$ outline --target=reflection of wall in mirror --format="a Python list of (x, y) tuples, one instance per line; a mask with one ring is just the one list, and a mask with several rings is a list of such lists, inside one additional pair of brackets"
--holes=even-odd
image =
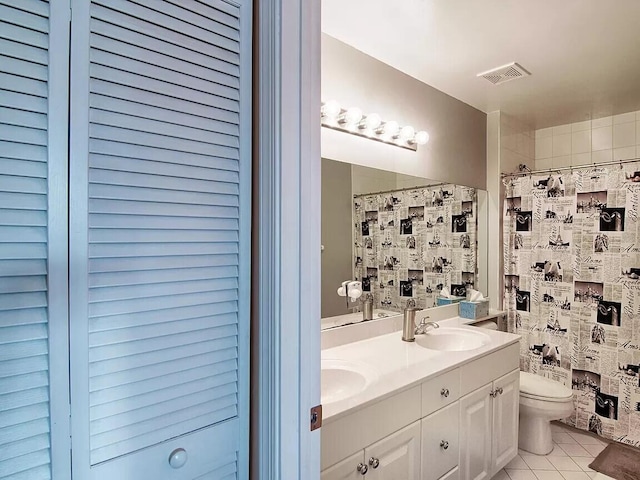
[(321, 256), (321, 314), (322, 318), (345, 314), (351, 311), (347, 306), (345, 298), (337, 295), (336, 290), (344, 280), (350, 279), (352, 275), (352, 246), (353, 242), (352, 231), (352, 210), (353, 206), (351, 168), (350, 164), (322, 159), (322, 194), (321, 243), (324, 247)]

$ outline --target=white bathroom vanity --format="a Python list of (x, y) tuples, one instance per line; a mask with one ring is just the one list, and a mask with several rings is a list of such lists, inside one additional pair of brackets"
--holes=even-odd
[(418, 321), (427, 314), (441, 326), (417, 337), (415, 342), (402, 342), (399, 327), (403, 317), (394, 317), (323, 332), (322, 369), (322, 396), (324, 415), (322, 431), (322, 480), (368, 479), (477, 480), (489, 478), (514, 458), (518, 450), (519, 377), (519, 336), (498, 331), (469, 326), (470, 320), (457, 317), (455, 306), (419, 311)]

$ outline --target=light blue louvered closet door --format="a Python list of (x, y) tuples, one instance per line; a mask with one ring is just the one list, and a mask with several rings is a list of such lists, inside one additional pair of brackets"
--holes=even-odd
[[(71, 54), (70, 261), (71, 367), (73, 468), (76, 479), (197, 479), (248, 478), (248, 355), (250, 243), (251, 83), (251, 5), (249, 1), (198, 0), (77, 0), (73, 5)], [(187, 461), (182, 467), (178, 454), (170, 466), (170, 453), (184, 449)]]
[[(53, 431), (68, 422), (68, 384), (65, 372), (50, 381), (51, 365), (61, 360), (62, 370), (56, 370), (56, 375), (67, 371), (66, 263), (66, 164), (68, 52), (63, 45), (68, 45), (68, 8), (61, 10), (67, 14), (61, 31), (52, 34), (52, 14), (49, 2), (38, 0), (0, 0), (0, 480), (45, 480), (51, 478), (55, 457), (51, 439), (60, 438)], [(63, 392), (62, 424), (51, 416), (59, 397), (57, 392)], [(68, 428), (56, 448), (64, 449), (68, 468)], [(62, 76), (53, 73), (52, 67), (62, 55)], [(49, 51), (61, 38), (63, 47), (56, 54)], [(51, 91), (63, 85), (60, 93), (52, 100)], [(64, 471), (65, 465), (56, 464), (57, 472)], [(52, 346), (62, 348), (57, 353)]]

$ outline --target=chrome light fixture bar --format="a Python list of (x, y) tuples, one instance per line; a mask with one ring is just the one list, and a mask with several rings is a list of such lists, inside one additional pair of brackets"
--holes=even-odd
[(367, 138), (414, 151), (417, 151), (418, 145), (425, 145), (429, 140), (429, 134), (425, 131), (417, 131), (411, 126), (401, 126), (395, 121), (383, 121), (379, 115), (375, 113), (364, 115), (361, 109), (354, 107), (343, 109), (338, 102), (331, 100), (322, 104), (321, 113), (321, 122), (322, 126), (354, 135)]

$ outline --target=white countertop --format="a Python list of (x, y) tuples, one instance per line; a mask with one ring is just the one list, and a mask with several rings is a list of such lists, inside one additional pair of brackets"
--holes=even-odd
[(402, 332), (398, 331), (322, 350), (321, 357), (323, 362), (343, 361), (355, 364), (369, 375), (376, 377), (363, 391), (343, 400), (323, 405), (323, 422), (331, 422), (367, 405), (371, 404), (419, 384), (428, 379), (519, 341), (520, 336), (513, 334), (470, 326), (466, 324), (476, 321), (455, 317), (437, 322), (442, 327), (458, 327), (486, 333), (490, 338), (489, 343), (477, 349), (465, 351), (439, 351), (423, 348), (415, 342), (405, 342), (401, 340)]
[[(363, 322), (363, 312), (355, 312), (353, 313), (346, 314), (330, 317), (321, 318), (321, 330)], [(381, 318), (386, 318), (388, 317), (402, 315), (402, 313), (381, 309), (373, 309), (373, 320)]]

